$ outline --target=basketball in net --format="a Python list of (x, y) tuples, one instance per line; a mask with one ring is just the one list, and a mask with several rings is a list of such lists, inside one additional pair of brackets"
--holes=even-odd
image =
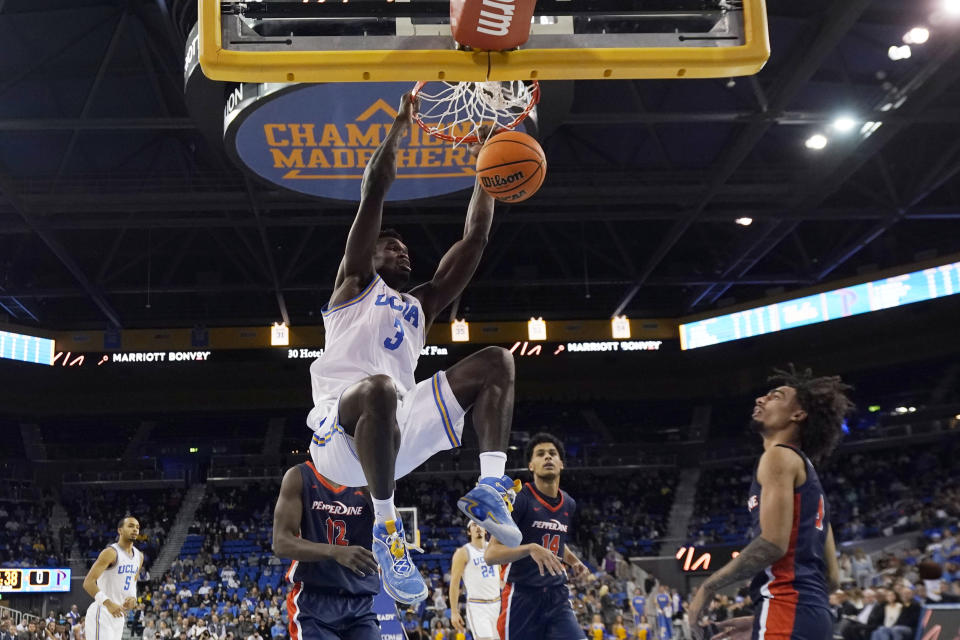
[(546, 169), (546, 160), (543, 150), (536, 140), (527, 134), (515, 131), (504, 131), (490, 138), (482, 148), (477, 159), (476, 170), (482, 188), (493, 197), (501, 202), (512, 203), (524, 201), (536, 193), (544, 181)]

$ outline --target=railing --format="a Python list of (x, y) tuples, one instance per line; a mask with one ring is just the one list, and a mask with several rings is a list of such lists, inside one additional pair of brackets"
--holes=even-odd
[[(920, 418), (913, 420), (905, 420), (898, 415), (896, 421), (890, 424), (881, 424), (869, 430), (857, 432), (841, 441), (837, 453), (853, 453), (875, 449), (889, 448), (938, 440), (949, 434), (960, 434), (960, 421), (954, 417)], [(723, 466), (735, 462), (755, 459), (760, 454), (759, 438), (734, 444), (710, 447), (703, 451), (699, 462), (702, 466)]]
[(25, 621), (28, 622), (36, 622), (39, 629), (41, 626), (42, 619), (35, 615), (23, 612), (3, 606), (0, 606), (0, 619), (6, 618), (10, 618), (16, 626)]
[(117, 470), (88, 471), (63, 474), (63, 484), (68, 486), (72, 485), (91, 484), (138, 483), (142, 486), (143, 483), (172, 484), (183, 484), (186, 480), (186, 474), (182, 469), (175, 472), (165, 472), (158, 470)]

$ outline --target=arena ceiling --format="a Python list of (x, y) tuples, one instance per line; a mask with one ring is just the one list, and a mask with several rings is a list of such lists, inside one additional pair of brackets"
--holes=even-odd
[[(525, 204), (500, 207), (486, 256), (458, 308), (468, 319), (591, 318), (622, 312), (634, 317), (677, 316), (838, 278), (960, 251), (960, 16), (949, 17), (941, 10), (944, 0), (768, 0), (773, 55), (762, 73), (750, 79), (576, 82), (571, 106), (542, 139), (551, 167), (542, 191)], [(56, 328), (260, 324), (287, 318), (294, 325), (316, 322), (330, 289), (354, 207), (299, 196), (245, 177), (189, 118), (183, 91), (183, 42), (197, 7), (186, 0), (0, 0), (0, 310), (14, 322)], [(412, 250), (415, 280), (428, 279), (442, 252), (462, 231), (466, 193), (388, 207), (386, 223), (401, 230)], [(918, 24), (930, 28), (929, 42), (913, 46), (910, 59), (892, 61), (887, 50)], [(831, 124), (844, 113), (858, 121), (852, 132), (838, 135)], [(812, 151), (803, 142), (818, 132), (831, 138), (825, 149)], [(881, 124), (868, 135), (860, 132), (867, 121)], [(733, 221), (751, 217), (750, 227)]]

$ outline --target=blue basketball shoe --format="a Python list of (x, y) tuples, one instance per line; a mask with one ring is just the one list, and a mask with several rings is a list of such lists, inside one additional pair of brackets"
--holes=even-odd
[(483, 528), (507, 547), (518, 547), (522, 540), (522, 534), (512, 519), (513, 501), (516, 495), (522, 488), (522, 484), (519, 480), (515, 482), (506, 475), (501, 478), (484, 478), (464, 496), (458, 500), (457, 506), (466, 516)]
[(381, 578), (384, 589), (394, 600), (404, 605), (414, 605), (427, 598), (428, 588), (419, 572), (411, 560), (408, 548), (412, 548), (422, 552), (422, 550), (407, 543), (404, 538), (402, 521), (398, 519), (375, 525), (373, 531), (373, 540), (372, 551), (379, 565)]

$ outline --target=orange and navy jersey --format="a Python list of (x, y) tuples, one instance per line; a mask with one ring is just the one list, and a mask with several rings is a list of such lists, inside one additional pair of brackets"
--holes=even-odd
[[(310, 461), (297, 466), (302, 476), (302, 510), (300, 536), (304, 539), (319, 543), (348, 546), (361, 546), (368, 550), (372, 548), (373, 509), (368, 497), (362, 490), (343, 486), (336, 488), (318, 473)], [(303, 583), (305, 587), (336, 591), (346, 595), (377, 595), (380, 588), (379, 575), (373, 574), (361, 578), (332, 559), (311, 562), (293, 561), (285, 577), (289, 583)]]
[[(792, 530), (787, 551), (783, 557), (754, 578), (751, 584), (751, 594), (753, 602), (762, 604), (772, 599), (782, 605), (829, 608), (826, 580), (825, 547), (827, 532), (830, 523), (828, 506), (822, 485), (810, 460), (798, 449), (785, 445), (778, 445), (792, 450), (802, 457), (806, 466), (806, 482), (795, 488)], [(757, 480), (755, 471), (748, 501), (754, 536), (760, 533), (760, 506), (761, 486)]]
[[(562, 559), (565, 547), (573, 531), (573, 519), (577, 503), (562, 489), (556, 499), (541, 494), (531, 483), (525, 483), (522, 489), (515, 498), (512, 516), (523, 536), (522, 544), (539, 543)], [(552, 576), (548, 574), (541, 576), (537, 564), (529, 557), (525, 557), (508, 565), (502, 570), (506, 582), (527, 587), (545, 587), (565, 585), (568, 578), (564, 575)]]

